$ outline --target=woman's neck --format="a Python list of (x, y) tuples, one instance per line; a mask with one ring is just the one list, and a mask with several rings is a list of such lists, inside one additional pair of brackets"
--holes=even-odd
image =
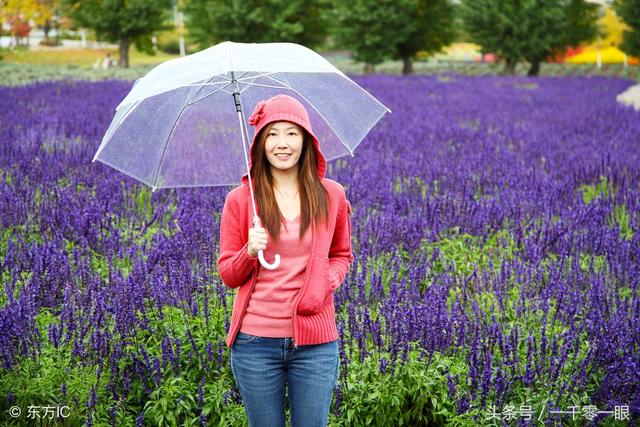
[(272, 174), (276, 187), (282, 189), (294, 189), (298, 187), (298, 181), (297, 170), (281, 171), (272, 169)]

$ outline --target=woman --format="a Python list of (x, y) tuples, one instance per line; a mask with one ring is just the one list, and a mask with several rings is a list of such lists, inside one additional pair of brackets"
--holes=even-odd
[[(288, 392), (292, 426), (326, 426), (332, 396), (339, 372), (338, 338), (332, 292), (343, 282), (353, 258), (351, 244), (350, 206), (343, 185), (325, 177), (326, 161), (311, 128), (308, 113), (300, 102), (286, 95), (278, 95), (266, 101), (259, 102), (248, 121), (255, 129), (249, 159), (257, 212), (264, 227), (254, 227), (248, 178), (245, 173), (241, 185), (228, 193), (222, 213), (220, 232), (220, 256), (218, 260), (218, 271), (224, 283), (231, 288), (238, 288), (226, 342), (231, 350), (231, 369), (242, 398), (250, 426), (285, 426), (285, 388)], [(274, 270), (260, 268), (258, 253), (262, 249), (267, 261), (272, 262), (276, 253), (281, 255), (280, 265)]]

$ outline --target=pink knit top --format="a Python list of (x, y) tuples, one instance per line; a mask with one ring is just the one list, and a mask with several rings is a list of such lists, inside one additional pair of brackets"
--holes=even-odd
[(270, 238), (267, 247), (263, 254), (266, 260), (272, 262), (276, 253), (280, 254), (281, 259), (279, 267), (273, 270), (259, 268), (254, 290), (252, 293), (240, 328), (240, 332), (265, 337), (293, 337), (293, 317), (294, 301), (296, 296), (303, 284), (311, 250), (312, 238), (309, 228), (301, 240), (299, 238), (300, 216), (292, 220), (285, 218), (286, 225), (282, 224), (278, 243)]

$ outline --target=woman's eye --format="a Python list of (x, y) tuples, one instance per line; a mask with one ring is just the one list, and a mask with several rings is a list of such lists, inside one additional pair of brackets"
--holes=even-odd
[[(288, 135), (298, 135), (298, 133), (294, 131), (292, 131), (287, 134)], [(277, 133), (273, 132), (269, 132), (268, 135), (269, 136), (277, 136)]]

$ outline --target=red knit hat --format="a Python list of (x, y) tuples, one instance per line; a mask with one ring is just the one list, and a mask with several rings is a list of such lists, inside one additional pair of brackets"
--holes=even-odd
[(249, 124), (255, 127), (255, 131), (250, 148), (252, 155), (257, 137), (262, 129), (269, 123), (277, 121), (286, 121), (294, 123), (302, 127), (309, 133), (312, 138), (317, 157), (318, 165), (318, 175), (323, 178), (326, 170), (326, 160), (320, 150), (318, 140), (312, 130), (308, 114), (302, 103), (295, 99), (287, 95), (281, 94), (273, 97), (265, 101), (258, 102), (253, 112), (248, 120)]

